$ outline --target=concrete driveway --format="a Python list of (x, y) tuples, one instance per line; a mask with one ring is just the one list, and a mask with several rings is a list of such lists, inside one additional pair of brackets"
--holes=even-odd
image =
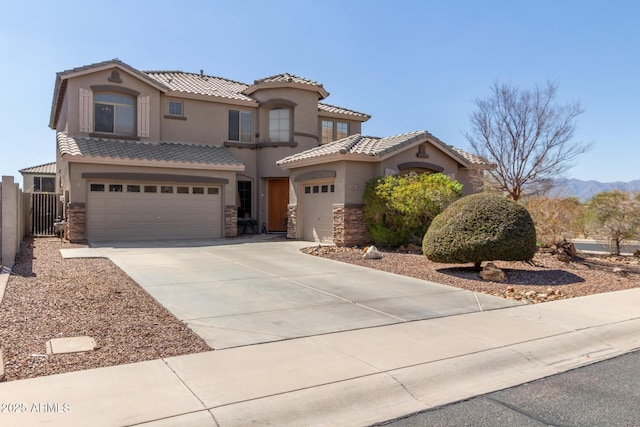
[(320, 258), (301, 253), (300, 249), (314, 244), (310, 242), (271, 240), (263, 234), (235, 240), (126, 242), (112, 242), (96, 244), (87, 249), (62, 249), (63, 257), (107, 257), (177, 317), (216, 349), (233, 347), (280, 340), (502, 308), (519, 304), (512, 301), (438, 284)]

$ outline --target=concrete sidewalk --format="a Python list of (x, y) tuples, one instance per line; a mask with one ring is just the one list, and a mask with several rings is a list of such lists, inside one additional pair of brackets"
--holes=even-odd
[(0, 384), (0, 425), (120, 426), (125, 425), (171, 426), (322, 425), (348, 426), (366, 425), (512, 386), (602, 360), (640, 348), (640, 288), (534, 305), (528, 305), (256, 345)]

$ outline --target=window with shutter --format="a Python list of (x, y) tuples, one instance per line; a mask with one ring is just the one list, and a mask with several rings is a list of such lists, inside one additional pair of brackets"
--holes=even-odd
[(93, 132), (93, 94), (91, 90), (80, 88), (79, 91), (79, 131), (88, 133)]

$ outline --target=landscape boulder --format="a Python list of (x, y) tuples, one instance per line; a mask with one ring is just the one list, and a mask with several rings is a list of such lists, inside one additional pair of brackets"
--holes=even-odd
[(383, 254), (374, 246), (370, 246), (366, 251), (363, 257), (363, 259), (368, 259), (372, 260), (379, 259), (383, 258)]
[(480, 276), (483, 280), (487, 281), (496, 282), (504, 282), (506, 279), (506, 275), (503, 270), (499, 268), (493, 263), (489, 261), (485, 266), (481, 272), (480, 271)]

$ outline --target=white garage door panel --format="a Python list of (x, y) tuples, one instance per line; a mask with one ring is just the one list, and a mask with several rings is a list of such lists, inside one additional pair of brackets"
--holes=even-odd
[[(218, 188), (218, 194), (193, 194), (190, 187), (190, 194), (162, 193), (139, 193), (89, 191), (87, 211), (87, 238), (94, 241), (105, 240), (170, 239), (193, 238), (218, 238), (222, 236), (222, 207), (221, 188)], [(156, 185), (169, 185), (159, 183)]]
[[(318, 184), (304, 184), (302, 188), (309, 187), (309, 193), (303, 191), (302, 205), (303, 215), (303, 239), (323, 243), (333, 243), (333, 205), (335, 198), (335, 193), (330, 191), (334, 188), (332, 183)], [(326, 188), (326, 192), (323, 192), (323, 188)]]

